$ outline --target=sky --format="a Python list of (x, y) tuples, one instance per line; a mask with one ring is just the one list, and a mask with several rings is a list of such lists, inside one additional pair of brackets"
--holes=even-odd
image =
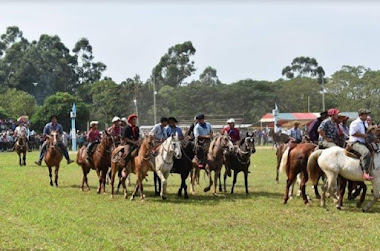
[(379, 69), (380, 46), (380, 5), (373, 1), (269, 1), (246, 1), (242, 0), (231, 3), (227, 1), (180, 1), (143, 1), (65, 1), (0, 1), (0, 34), (4, 33), (7, 26), (18, 26), (28, 40), (37, 40), (41, 34), (58, 35), (70, 50), (80, 38), (85, 37), (89, 39), (96, 61), (101, 61), (107, 65), (106, 75), (119, 82), (138, 74), (145, 80), (150, 76), (152, 69), (172, 45), (191, 40), (197, 52), (193, 58), (197, 70), (192, 79), (196, 79), (208, 65), (217, 69), (219, 79), (225, 84), (248, 78), (259, 80), (275, 80), (281, 78), (281, 70), (297, 56), (307, 56), (314, 57), (329, 75), (340, 69), (343, 65), (363, 65), (372, 69)]

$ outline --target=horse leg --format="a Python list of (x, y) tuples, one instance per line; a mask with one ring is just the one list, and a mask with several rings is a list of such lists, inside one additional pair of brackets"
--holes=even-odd
[(89, 169), (87, 170), (83, 167), (82, 166), (83, 177), (82, 182), (81, 189), (83, 192), (85, 182), (87, 186), (87, 189), (89, 192), (90, 188), (88, 184), (88, 180), (87, 175), (88, 174), (90, 170)]
[(321, 199), (321, 197), (319, 193), (318, 188), (319, 178), (317, 182), (317, 183), (313, 185), (314, 192), (316, 197), (316, 199)]
[(19, 165), (22, 166), (21, 157), (21, 153), (18, 153), (19, 159)]
[(306, 169), (304, 172), (303, 170), (303, 175), (302, 175), (300, 184), (301, 194), (304, 201), (304, 204), (307, 205), (309, 204), (309, 201), (306, 194), (306, 183), (308, 180), (308, 174)]
[(160, 196), (161, 190), (161, 183), (160, 183), (162, 179), (161, 180), (155, 171), (154, 173), (154, 182), (155, 196)]
[(141, 201), (144, 201), (144, 197), (145, 197), (143, 193), (143, 181), (144, 177), (141, 176), (141, 179), (139, 180), (140, 196)]
[(234, 192), (234, 187), (236, 183), (237, 179), (237, 172), (235, 169), (234, 172), (233, 181), (231, 189), (231, 194), (235, 193)]
[(339, 198), (338, 202), (339, 208), (340, 210), (342, 206), (343, 208), (343, 199), (345, 192), (345, 191), (347, 184), (347, 180), (341, 176), (338, 178), (339, 186)]
[(117, 170), (117, 163), (114, 163), (110, 165), (114, 165), (111, 168), (111, 179), (110, 183), (111, 187), (111, 198), (114, 198), (114, 186), (115, 178)]
[(372, 184), (373, 184), (373, 188), (374, 198), (363, 208), (363, 212), (367, 212), (374, 204), (379, 198), (380, 196), (379, 192), (380, 186), (380, 181), (376, 180), (374, 180)]
[(52, 175), (52, 169), (49, 165), (48, 167), (49, 172), (50, 184), (52, 186), (53, 186)]
[(181, 176), (182, 181), (182, 185), (181, 185), (184, 191), (184, 198), (187, 199), (189, 198), (187, 191), (187, 186), (186, 181), (187, 175), (183, 174)]
[(96, 170), (98, 178), (99, 183), (98, 185), (97, 194), (100, 194), (101, 190), (102, 181), (102, 177), (100, 172), (98, 168)]
[(204, 187), (204, 192), (206, 192), (210, 191), (211, 187), (213, 184), (212, 178), (211, 175), (211, 170), (209, 170), (206, 168), (205, 170), (209, 179), (209, 186), (205, 188)]
[(193, 168), (190, 172), (190, 191), (192, 195), (195, 195), (195, 191), (194, 186), (195, 185), (194, 174), (196, 172), (192, 171), (194, 170)]
[(166, 188), (166, 182), (167, 182), (164, 175), (161, 170), (158, 170), (156, 175), (157, 177), (157, 181), (160, 180), (159, 182), (162, 182), (160, 183), (161, 185), (160, 190), (161, 190), (159, 194), (160, 194), (162, 200), (165, 200), (166, 198), (165, 190)]
[(118, 186), (122, 185), (123, 186), (123, 190), (124, 198), (127, 199), (127, 192), (126, 179), (128, 175), (130, 175), (129, 173), (125, 172), (124, 168), (121, 172), (121, 177), (119, 179), (119, 184)]
[(108, 170), (105, 170), (101, 172), (102, 176), (102, 188), (103, 194), (106, 194), (105, 188), (106, 184), (107, 176), (108, 176), (107, 174), (109, 173)]
[(135, 188), (131, 196), (131, 201), (134, 200), (135, 194), (136, 196), (137, 191), (139, 188), (139, 179), (138, 181), (139, 177), (137, 177)]
[(57, 188), (58, 186), (58, 176), (59, 168), (59, 164), (55, 166), (55, 184)]
[(221, 174), (221, 170), (220, 170), (218, 175), (219, 185), (219, 192), (222, 192), (223, 191), (222, 187)]
[(287, 180), (286, 189), (284, 197), (283, 204), (286, 204), (289, 199), (289, 192), (290, 188), (295, 181), (296, 177), (296, 175), (295, 175), (291, 172), (290, 172)]
[(363, 190), (360, 198), (359, 202), (356, 204), (357, 208), (361, 208), (362, 205), (364, 201), (366, 196), (367, 188), (366, 184), (363, 182), (359, 182), (360, 188), (361, 189)]
[(336, 204), (337, 209), (341, 209), (338, 203), (337, 192), (337, 180), (338, 174), (331, 172), (326, 172), (327, 180), (327, 191), (329, 191), (330, 195), (333, 199)]
[(244, 173), (245, 185), (246, 195), (249, 195), (248, 186), (248, 172), (249, 174), (248, 170), (245, 170)]
[(224, 177), (224, 182), (223, 187), (225, 194), (226, 192), (226, 185), (227, 173), (225, 170), (223, 177)]
[(23, 165), (26, 166), (26, 153), (27, 152), (23, 153)]
[(220, 180), (220, 170), (215, 170), (214, 173), (214, 190), (213, 195), (216, 196), (217, 196), (218, 179), (219, 178)]

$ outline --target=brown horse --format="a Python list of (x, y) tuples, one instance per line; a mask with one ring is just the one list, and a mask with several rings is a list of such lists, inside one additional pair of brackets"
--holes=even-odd
[(51, 131), (50, 135), (47, 136), (49, 141), (48, 144), (44, 159), (47, 166), (49, 170), (50, 185), (53, 186), (52, 175), (52, 167), (55, 166), (55, 184), (57, 188), (58, 186), (58, 175), (61, 159), (62, 161), (63, 155), (59, 146), (60, 136), (58, 132), (53, 130), (54, 131)]
[[(230, 139), (227, 135), (219, 135), (213, 139), (210, 145), (209, 150), (207, 156), (207, 160), (205, 170), (209, 179), (209, 187), (204, 188), (204, 192), (210, 191), (212, 185), (214, 185), (213, 195), (217, 196), (217, 186), (218, 178), (220, 178), (221, 169), (223, 165), (224, 160), (223, 156), (225, 151), (230, 152), (234, 150), (234, 146)], [(191, 176), (191, 184), (192, 190), (194, 193), (195, 178), (196, 172), (193, 172), (193, 176)], [(211, 177), (211, 172), (214, 171), (214, 183)]]
[(77, 154), (77, 161), (76, 159), (77, 164), (81, 166), (83, 173), (83, 177), (81, 187), (82, 192), (84, 188), (84, 184), (86, 184), (87, 190), (91, 190), (90, 189), (87, 176), (91, 169), (96, 170), (99, 181), (99, 185), (97, 191), (98, 195), (102, 190), (105, 194), (105, 187), (106, 175), (111, 164), (111, 155), (114, 145), (114, 141), (112, 136), (105, 130), (103, 134), (102, 138), (100, 142), (96, 147), (92, 154), (92, 160), (90, 163), (87, 159), (86, 146), (82, 146), (79, 150)]
[(308, 159), (310, 155), (315, 149), (317, 145), (310, 143), (301, 143), (297, 144), (289, 153), (289, 147), (284, 153), (281, 162), (280, 166), (280, 170), (285, 172), (287, 176), (286, 193), (285, 191), (284, 199), (283, 203), (286, 204), (289, 198), (289, 190), (292, 185), (296, 179), (297, 175), (301, 172), (301, 182), (300, 187), (302, 196), (305, 204), (310, 204), (306, 194), (306, 183), (308, 179), (307, 165)]
[[(26, 163), (26, 153), (28, 149), (27, 140), (25, 131), (22, 131), (18, 138), (17, 142), (15, 144), (15, 150), (19, 157), (19, 164), (20, 166), (24, 165), (25, 167)], [(21, 154), (23, 155), (21, 160)]]

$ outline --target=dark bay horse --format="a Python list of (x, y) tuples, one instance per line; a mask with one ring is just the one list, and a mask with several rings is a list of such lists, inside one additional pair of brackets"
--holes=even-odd
[[(20, 166), (24, 165), (25, 167), (26, 163), (26, 155), (28, 148), (27, 139), (25, 131), (22, 131), (18, 137), (17, 141), (15, 144), (15, 150), (19, 157), (19, 164)], [(22, 159), (21, 157), (22, 154)]]
[[(228, 152), (225, 155), (225, 162), (224, 185), (224, 192), (226, 192), (226, 181), (228, 173), (232, 170), (234, 171), (233, 182), (231, 189), (231, 195), (234, 191), (234, 187), (237, 179), (237, 175), (240, 171), (244, 173), (245, 184), (246, 194), (249, 195), (248, 188), (248, 178), (251, 154), (256, 153), (255, 146), (254, 135), (250, 135), (247, 131), (246, 137), (240, 140), (239, 145), (235, 146), (234, 151)], [(220, 191), (221, 189), (221, 183), (220, 185)]]
[(84, 188), (84, 184), (86, 184), (87, 190), (91, 190), (90, 189), (87, 176), (91, 169), (94, 169), (97, 173), (99, 181), (99, 185), (97, 191), (98, 195), (102, 190), (105, 194), (105, 189), (106, 175), (111, 164), (111, 154), (113, 149), (115, 145), (113, 137), (105, 130), (103, 133), (100, 143), (96, 147), (94, 152), (93, 150), (92, 160), (90, 163), (87, 159), (86, 146), (82, 146), (79, 150), (77, 154), (77, 161), (76, 159), (77, 164), (81, 166), (83, 173), (83, 177), (81, 187), (82, 192)]
[(59, 133), (56, 131), (51, 131), (50, 135), (47, 136), (49, 141), (48, 144), (44, 159), (47, 166), (49, 170), (50, 185), (53, 186), (52, 175), (52, 167), (55, 166), (55, 179), (54, 184), (55, 182), (56, 187), (58, 187), (58, 174), (60, 166), (60, 163), (63, 157), (63, 155), (60, 148), (58, 144), (61, 139)]
[[(192, 141), (182, 141), (181, 143), (181, 147), (182, 157), (179, 159), (174, 159), (173, 166), (171, 173), (176, 173), (180, 175), (181, 177), (181, 183), (180, 187), (178, 191), (178, 197), (182, 197), (182, 189), (184, 194), (184, 198), (187, 199), (189, 198), (187, 190), (186, 178), (187, 179), (193, 167), (192, 159), (193, 159), (195, 155), (194, 150), (194, 142)], [(160, 191), (161, 187), (156, 187), (155, 185), (155, 192), (156, 194), (160, 194), (161, 190)]]
[(277, 147), (283, 143), (288, 143), (290, 138), (289, 137), (287, 134), (279, 133), (275, 133), (273, 128), (269, 131), (268, 135), (273, 138), (273, 142), (276, 146)]
[(280, 166), (280, 170), (285, 172), (287, 176), (286, 190), (283, 203), (286, 204), (289, 198), (289, 190), (292, 185), (295, 181), (298, 174), (301, 173), (301, 182), (300, 187), (303, 200), (305, 204), (310, 204), (306, 194), (306, 183), (308, 179), (307, 164), (309, 156), (313, 153), (317, 145), (310, 143), (300, 143), (295, 146), (290, 152), (288, 147), (283, 155)]

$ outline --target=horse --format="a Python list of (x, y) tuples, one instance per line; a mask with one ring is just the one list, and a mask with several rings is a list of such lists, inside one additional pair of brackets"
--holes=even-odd
[[(307, 166), (309, 177), (313, 184), (316, 182), (317, 178), (321, 171), (327, 176), (322, 187), (322, 191), (321, 206), (326, 208), (326, 192), (330, 193), (336, 203), (336, 208), (341, 209), (337, 195), (337, 179), (339, 174), (346, 179), (354, 181), (363, 181), (363, 173), (360, 162), (360, 159), (348, 155), (346, 150), (342, 148), (334, 146), (324, 150), (318, 150), (311, 154)], [(373, 161), (374, 167), (371, 171), (371, 175), (375, 178), (372, 181), (374, 197), (362, 210), (366, 212), (370, 209), (379, 198), (380, 196), (380, 153), (375, 152), (373, 155)], [(360, 202), (356, 205), (360, 208), (362, 204)], [(379, 150), (380, 144), (375, 144), (378, 146), (375, 148)]]
[(98, 195), (102, 189), (105, 194), (105, 185), (106, 175), (109, 168), (111, 164), (111, 154), (114, 146), (114, 141), (112, 136), (105, 130), (102, 137), (100, 143), (96, 147), (92, 154), (92, 160), (90, 163), (87, 158), (86, 146), (82, 146), (79, 150), (77, 154), (77, 161), (76, 159), (77, 164), (81, 166), (83, 173), (83, 177), (81, 187), (82, 192), (84, 188), (84, 184), (86, 184), (88, 192), (90, 189), (87, 176), (91, 169), (93, 169), (96, 171), (99, 181), (99, 185), (97, 191)]
[[(240, 140), (238, 146), (235, 146), (234, 151), (225, 153), (225, 162), (224, 185), (224, 192), (226, 192), (226, 185), (227, 173), (233, 170), (234, 172), (233, 182), (231, 190), (231, 194), (233, 194), (237, 178), (237, 174), (240, 172), (244, 172), (245, 186), (247, 196), (249, 194), (248, 189), (248, 176), (249, 170), (251, 153), (252, 154), (256, 153), (255, 146), (254, 135), (250, 135), (247, 131), (246, 137)], [(221, 183), (220, 185), (220, 191), (221, 189)]]
[(273, 142), (276, 146), (277, 147), (283, 143), (288, 143), (290, 138), (289, 135), (281, 133), (275, 133), (273, 128), (269, 131), (268, 135), (273, 138)]
[(50, 185), (53, 186), (52, 175), (52, 167), (55, 166), (55, 179), (54, 184), (55, 182), (56, 187), (58, 187), (58, 175), (61, 159), (62, 161), (63, 155), (60, 148), (58, 144), (59, 144), (60, 136), (58, 132), (53, 130), (47, 137), (49, 141), (47, 146), (47, 150), (45, 154), (44, 159), (49, 171)]
[[(307, 206), (309, 203), (306, 193), (306, 183), (308, 179), (307, 164), (309, 157), (315, 149), (317, 145), (310, 143), (301, 143), (296, 145), (293, 149), (287, 148), (284, 153), (280, 165), (280, 171), (285, 172), (287, 176), (286, 191), (284, 197), (283, 203), (286, 204), (289, 198), (289, 189), (294, 182), (298, 174), (301, 173), (301, 185), (300, 183), (301, 192), (304, 202)], [(314, 188), (317, 189), (316, 183)]]
[(178, 138), (178, 133), (167, 138), (159, 147), (158, 151), (158, 155), (153, 159), (153, 164), (154, 162), (153, 168), (159, 179), (160, 180), (162, 189), (161, 188), (160, 195), (163, 201), (167, 198), (167, 180), (171, 170), (174, 162), (173, 158), (178, 159), (182, 158), (181, 146), (180, 142)]
[[(21, 131), (20, 135), (19, 135), (16, 143), (15, 144), (15, 150), (19, 157), (19, 165), (21, 166), (26, 165), (26, 153), (28, 149), (27, 139), (25, 131)], [(21, 157), (21, 153), (22, 155), (22, 160)]]
[[(228, 152), (233, 150), (234, 146), (230, 139), (227, 135), (219, 135), (212, 140), (210, 144), (209, 151), (207, 155), (207, 159), (206, 163), (205, 170), (209, 179), (209, 187), (204, 188), (204, 192), (210, 191), (212, 185), (214, 184), (214, 188), (213, 195), (217, 196), (217, 180), (220, 176), (221, 169), (223, 164), (223, 156), (224, 152)], [(194, 194), (195, 176), (197, 172), (193, 172), (193, 174), (191, 177), (191, 189)], [(211, 174), (212, 171), (214, 171), (214, 178), (215, 182), (212, 181)]]

